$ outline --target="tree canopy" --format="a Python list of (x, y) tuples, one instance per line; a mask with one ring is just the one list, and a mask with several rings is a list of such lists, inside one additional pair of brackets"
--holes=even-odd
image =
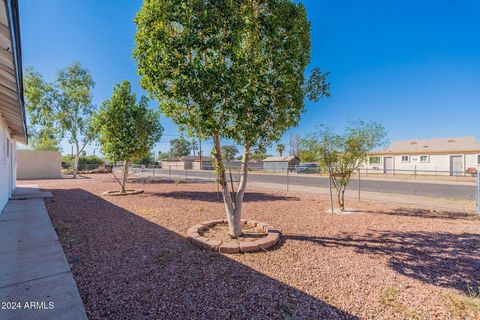
[[(135, 18), (137, 29), (134, 56), (137, 62), (142, 86), (159, 101), (162, 111), (189, 134), (202, 138), (212, 137), (215, 147), (213, 153), (218, 182), (221, 186), (232, 237), (240, 234), (240, 218), (244, 192), (246, 187), (250, 149), (256, 146), (267, 146), (273, 141), (278, 141), (288, 128), (297, 124), (304, 109), (304, 99), (307, 95), (315, 101), (329, 92), (325, 74), (314, 68), (311, 81), (306, 82), (304, 73), (310, 59), (310, 26), (304, 6), (291, 0), (266, 0), (261, 2), (254, 0), (201, 1), (193, 0), (145, 0), (143, 6)], [(228, 139), (243, 147), (242, 166), (238, 192), (229, 192), (223, 163), (221, 142)]]
[(58, 71), (55, 81), (51, 83), (45, 81), (42, 75), (30, 67), (26, 69), (25, 86), (26, 109), (30, 120), (30, 124), (34, 130), (39, 127), (40, 131), (47, 132), (55, 136), (54, 140), (58, 140), (66, 137), (70, 143), (74, 144), (76, 151), (74, 177), (76, 176), (78, 161), (81, 153), (89, 142), (93, 140), (95, 136), (95, 132), (92, 127), (92, 117), (95, 111), (95, 107), (92, 103), (92, 98), (91, 91), (95, 84), (89, 71), (82, 67), (80, 63), (75, 63)]
[(173, 157), (179, 157), (186, 156), (190, 155), (190, 154), (192, 150), (192, 144), (191, 142), (187, 140), (182, 136), (182, 137), (170, 140), (170, 156)]
[(111, 98), (105, 101), (100, 108), (98, 114), (95, 119), (95, 126), (98, 131), (99, 139), (98, 137), (102, 152), (106, 158), (112, 161), (123, 161), (132, 162), (149, 156), (150, 152), (154, 145), (161, 137), (163, 129), (159, 122), (159, 113), (154, 111), (148, 107), (148, 99), (143, 95), (137, 103), (136, 94), (131, 92), (131, 86), (129, 81), (123, 81), (122, 83), (115, 85)]

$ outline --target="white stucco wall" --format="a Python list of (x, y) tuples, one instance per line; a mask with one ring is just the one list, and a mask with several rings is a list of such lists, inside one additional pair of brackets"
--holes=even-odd
[(15, 172), (14, 174), (15, 166), (15, 160), (16, 144), (15, 140), (10, 138), (10, 134), (7, 128), (6, 122), (0, 115), (0, 213), (2, 209), (3, 209), (16, 185)]
[[(475, 168), (480, 172), (480, 166), (478, 163), (478, 157), (480, 153), (463, 153), (441, 154), (425, 154), (429, 158), (427, 162), (420, 162), (420, 155), (414, 154), (403, 154), (409, 156), (409, 162), (402, 162), (402, 155), (384, 155), (380, 156), (380, 164), (367, 164), (363, 167), (373, 171), (384, 171), (384, 157), (393, 157), (395, 173), (400, 174), (402, 170), (406, 170), (411, 171), (415, 170), (420, 171), (443, 171), (448, 175), (450, 171), (450, 156), (462, 156), (463, 170), (470, 168)], [(407, 172), (405, 173), (411, 174), (411, 172)]]

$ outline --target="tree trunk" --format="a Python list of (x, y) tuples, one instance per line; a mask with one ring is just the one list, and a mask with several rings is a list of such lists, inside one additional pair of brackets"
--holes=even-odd
[(126, 193), (126, 186), (128, 174), (128, 162), (126, 161), (124, 161), (123, 175), (122, 179), (121, 188), (121, 193), (124, 194)]
[(345, 211), (345, 202), (344, 200), (345, 188), (344, 186), (340, 186), (340, 188), (338, 190), (337, 196), (339, 205), (342, 212)]
[(235, 237), (239, 237), (241, 234), (241, 229), (240, 218), (235, 219), (235, 209), (232, 197), (228, 187), (226, 176), (225, 168), (223, 162), (221, 151), (220, 141), (218, 133), (214, 133), (213, 138), (215, 151), (214, 158), (215, 156), (216, 167), (217, 181), (221, 187), (223, 196), (226, 213), (229, 229), (230, 236)]
[(235, 201), (235, 205), (234, 220), (235, 226), (237, 226), (241, 229), (241, 214), (244, 196), (246, 188), (248, 175), (248, 168), (249, 154), (250, 150), (248, 145), (245, 145), (243, 149), (243, 153), (241, 166), (239, 186), (237, 192)]
[(76, 149), (76, 154), (74, 162), (74, 167), (73, 178), (76, 179), (78, 170), (78, 165), (80, 154), (78, 142), (75, 143)]

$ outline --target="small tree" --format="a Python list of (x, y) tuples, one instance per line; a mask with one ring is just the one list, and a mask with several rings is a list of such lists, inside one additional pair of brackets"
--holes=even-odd
[(181, 157), (190, 155), (192, 148), (191, 142), (187, 140), (182, 136), (182, 137), (174, 139), (170, 141), (170, 155), (173, 157)]
[(51, 132), (58, 133), (59, 138), (67, 137), (69, 142), (75, 145), (75, 154), (73, 178), (76, 178), (79, 158), (86, 145), (92, 141), (95, 137), (95, 132), (92, 127), (92, 117), (95, 111), (92, 101), (91, 91), (95, 84), (89, 71), (85, 69), (78, 63), (75, 63), (70, 66), (59, 71), (54, 83), (49, 83), (44, 80), (41, 74), (35, 72), (33, 68), (27, 68), (25, 82), (26, 108), (29, 114), (31, 126), (39, 126)]
[(123, 165), (121, 171), (122, 175), (119, 179), (113, 172), (115, 178), (121, 187), (120, 193), (126, 193), (126, 184), (129, 171), (129, 164), (136, 160), (149, 156), (154, 144), (160, 140), (163, 130), (159, 122), (159, 113), (152, 110), (148, 107), (148, 99), (143, 95), (137, 103), (135, 94), (131, 92), (131, 84), (127, 81), (123, 81), (122, 83), (115, 86), (111, 98), (103, 103), (94, 122), (98, 131), (99, 139), (103, 154), (110, 160), (115, 162), (122, 161)]
[(285, 151), (285, 146), (282, 144), (277, 144), (277, 151), (280, 157), (284, 156), (283, 155), (284, 149)]
[(30, 144), (32, 149), (38, 151), (62, 151), (58, 141), (56, 137), (52, 131), (46, 128), (43, 128), (38, 131), (34, 131), (31, 135), (29, 144)]
[(227, 161), (231, 161), (231, 160), (235, 159), (235, 157), (239, 152), (239, 151), (235, 145), (226, 145), (222, 146), (222, 153), (223, 158)]
[(352, 175), (367, 158), (369, 152), (376, 148), (380, 147), (386, 143), (386, 132), (382, 125), (375, 122), (364, 122), (359, 120), (353, 123), (348, 127), (343, 135), (335, 134), (331, 128), (323, 126), (318, 127), (317, 133), (311, 134), (302, 142), (308, 149), (315, 153), (316, 157), (320, 160), (321, 164), (328, 169), (331, 182), (337, 193), (337, 201), (342, 211), (345, 211), (345, 204), (344, 195)]
[[(326, 95), (328, 87), (326, 76), (317, 69), (312, 74), (317, 75), (310, 81), (305, 81), (304, 73), (310, 59), (310, 26), (304, 6), (291, 0), (241, 1), (235, 0), (213, 1), (145, 0), (142, 8), (135, 18), (137, 26), (135, 57), (137, 62), (142, 86), (160, 101), (163, 112), (177, 124), (201, 139), (212, 138), (214, 146), (213, 157), (218, 182), (222, 191), (230, 235), (235, 238), (241, 235), (241, 215), (248, 174), (248, 163), (251, 149), (257, 146), (266, 146), (280, 139), (289, 127), (296, 125), (304, 108), (304, 96), (316, 100)], [(231, 140), (242, 147), (242, 161), (237, 191), (231, 190), (227, 182), (221, 139)]]

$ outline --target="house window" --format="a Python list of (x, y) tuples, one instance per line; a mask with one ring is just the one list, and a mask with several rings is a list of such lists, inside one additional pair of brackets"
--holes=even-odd
[(401, 157), (401, 161), (404, 162), (409, 162), (410, 161), (410, 157), (406, 155), (402, 156)]
[(420, 162), (429, 162), (429, 156), (427, 155), (420, 155)]
[(369, 157), (369, 164), (380, 164), (381, 161), (381, 157), (377, 156), (372, 156), (374, 157)]

